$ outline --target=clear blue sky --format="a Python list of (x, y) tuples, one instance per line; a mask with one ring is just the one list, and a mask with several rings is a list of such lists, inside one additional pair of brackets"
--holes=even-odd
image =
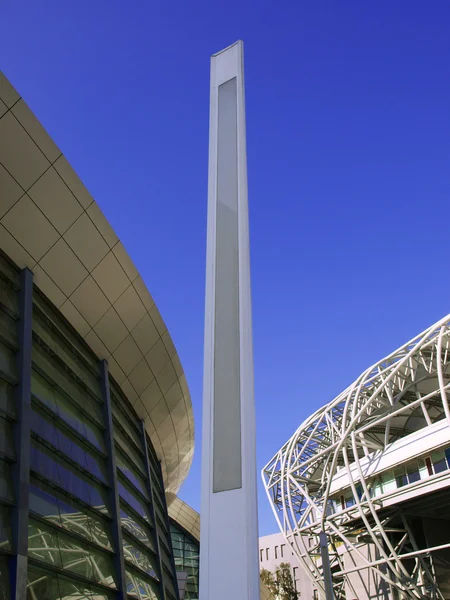
[[(258, 468), (262, 468), (308, 414), (334, 397), (365, 368), (450, 311), (450, 35), (450, 3), (398, 0), (360, 1), (185, 1), (28, 0), (2, 3), (0, 30), (0, 65), (62, 149), (115, 228), (150, 289), (171, 332), (187, 374), (196, 419), (196, 453), (191, 471), (180, 496), (199, 510), (201, 410), (209, 91), (209, 55), (240, 38), (245, 42), (248, 164), (251, 232)], [(259, 505), (261, 535), (277, 530), (261, 484)]]

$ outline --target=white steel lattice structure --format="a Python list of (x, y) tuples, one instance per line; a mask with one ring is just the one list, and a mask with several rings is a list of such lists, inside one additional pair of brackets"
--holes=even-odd
[[(307, 419), (262, 471), (263, 481), (281, 531), (321, 593), (325, 595), (319, 540), (320, 532), (326, 532), (328, 540), (335, 598), (449, 598), (449, 575), (450, 521), (442, 520), (448, 511), (450, 483), (450, 314), (443, 319), (361, 374), (358, 379), (331, 402)], [(380, 595), (371, 595), (375, 586)]]

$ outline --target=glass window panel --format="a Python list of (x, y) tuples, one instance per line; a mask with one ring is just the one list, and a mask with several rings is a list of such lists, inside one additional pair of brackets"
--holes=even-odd
[(15, 351), (8, 347), (2, 342), (0, 340), (0, 370), (12, 377), (16, 377), (17, 372), (16, 361), (16, 355)]
[(142, 456), (140, 454), (134, 445), (126, 439), (125, 435), (121, 431), (119, 426), (115, 420), (114, 423), (114, 440), (119, 446), (122, 450), (125, 455), (128, 456), (135, 466), (140, 470), (144, 476), (146, 472)]
[(83, 419), (80, 413), (80, 409), (60, 393), (56, 391), (55, 396), (57, 407), (57, 412), (61, 419), (62, 419), (76, 431), (84, 437), (86, 437), (86, 433)]
[(14, 500), (14, 493), (13, 486), (10, 469), (10, 466), (7, 462), (0, 458), (0, 498), (4, 498), (2, 499), (13, 502)]
[(105, 452), (104, 434), (97, 426), (93, 424), (90, 420), (83, 416), (82, 420), (84, 424), (86, 435), (86, 439), (102, 452)]
[(86, 450), (86, 456), (87, 470), (93, 475), (105, 483), (107, 483), (107, 474), (105, 461), (99, 457), (95, 457)]
[(10, 550), (12, 542), (11, 533), (11, 509), (8, 507), (0, 505), (0, 550)]
[(432, 454), (432, 461), (434, 469), (434, 474), (440, 473), (448, 469), (447, 464), (447, 463), (444, 452), (439, 452)]
[(0, 377), (0, 411), (1, 411), (14, 417), (16, 416), (15, 403), (14, 394), (14, 390), (13, 386), (6, 381)]
[(93, 575), (93, 566), (90, 557), (90, 548), (85, 544), (67, 536), (60, 534), (60, 548), (62, 561), (62, 565), (64, 569), (78, 574), (88, 579), (92, 579)]
[(59, 591), (59, 587), (56, 574), (51, 573), (38, 570), (30, 566), (27, 574), (28, 578), (27, 583), (27, 600), (60, 600), (61, 597)]
[(80, 446), (81, 442), (77, 440), (57, 427), (56, 431), (57, 439), (57, 446), (61, 452), (62, 452), (71, 459), (79, 464), (82, 468), (87, 469), (87, 465), (86, 454), (83, 448)]
[(60, 373), (56, 365), (47, 352), (33, 339), (32, 352), (32, 362), (56, 384), (60, 383), (59, 382), (59, 377)]
[(156, 570), (157, 570), (157, 560), (155, 555), (145, 552), (134, 544), (131, 541), (127, 536), (123, 536), (124, 558), (135, 566), (156, 579), (159, 580)]
[(444, 453), (446, 458), (448, 467), (450, 468), (450, 448), (447, 448)]
[(54, 419), (44, 414), (37, 409), (35, 405), (32, 407), (30, 424), (31, 430), (38, 434), (42, 438), (52, 444), (53, 446), (58, 447), (57, 440), (56, 430), (54, 422)]
[(58, 465), (49, 451), (36, 441), (32, 439), (30, 451), (30, 468), (44, 476), (46, 478), (56, 483), (59, 483), (59, 478)]
[(76, 581), (70, 581), (62, 577), (58, 577), (58, 581), (60, 594), (60, 600), (92, 600), (97, 599), (97, 596), (94, 596), (92, 592), (91, 587), (83, 583)]
[(57, 525), (61, 525), (61, 522), (57, 498), (47, 491), (41, 489), (33, 483), (30, 484), (29, 503), (29, 510), (39, 515), (49, 521)]
[(0, 556), (0, 598), (3, 600), (7, 600), (11, 597), (10, 590), (9, 581), (9, 577), (8, 558)]
[(115, 577), (116, 577), (115, 570), (112, 559), (110, 556), (100, 551), (90, 548), (90, 557), (93, 567), (93, 579), (98, 582), (111, 587), (116, 587), (117, 583)]
[(57, 411), (54, 388), (48, 381), (33, 369), (31, 375), (31, 386), (32, 394), (38, 398), (42, 403), (49, 407), (52, 411), (56, 413)]
[[(19, 315), (18, 299), (18, 295), (17, 291), (13, 288), (9, 281), (7, 283), (3, 278), (0, 282), (0, 302), (14, 315), (18, 317)], [(5, 273), (5, 269), (1, 268), (2, 273)]]
[(137, 498), (137, 493), (134, 493), (129, 487), (125, 485), (118, 479), (118, 488), (119, 494), (122, 498), (126, 502), (140, 515), (146, 520), (150, 521), (149, 511), (148, 509), (141, 500)]
[(28, 533), (28, 552), (29, 556), (42, 561), (48, 564), (58, 567), (62, 566), (60, 550), (58, 536), (57, 532), (48, 526), (29, 518)]
[(141, 600), (157, 600), (158, 596), (157, 591), (158, 589), (157, 584), (153, 584), (147, 581), (142, 577), (141, 577), (135, 572), (129, 569), (125, 569), (126, 579), (127, 593)]
[(121, 451), (116, 448), (116, 462), (117, 466), (121, 471), (141, 493), (148, 499), (149, 498), (144, 480), (135, 470), (126, 457), (122, 453)]
[(15, 450), (13, 437), (12, 430), (12, 423), (0, 415), (0, 453), (15, 459)]
[(138, 522), (137, 518), (134, 518), (130, 512), (126, 510), (121, 506), (120, 512), (121, 520), (122, 527), (133, 535), (137, 539), (148, 546), (156, 552), (152, 537), (146, 526)]
[(396, 483), (398, 488), (402, 487), (408, 484), (408, 480), (406, 472), (406, 470), (403, 466), (403, 468), (397, 469), (394, 472)]
[(420, 474), (419, 465), (416, 460), (414, 462), (408, 465), (407, 468), (408, 481), (410, 484), (419, 481), (421, 478)]

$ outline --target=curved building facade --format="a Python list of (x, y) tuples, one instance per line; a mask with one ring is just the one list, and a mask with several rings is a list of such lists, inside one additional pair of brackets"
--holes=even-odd
[(193, 407), (177, 352), (159, 312), (141, 277), (106, 219), (53, 141), (5, 77), (0, 73), (0, 598), (33, 600), (134, 598), (179, 600), (166, 499), (177, 492), (191, 465), (194, 445)]
[(335, 399), (306, 420), (263, 470), (263, 481), (281, 530), (321, 594), (325, 595), (320, 542), (321, 533), (329, 554), (334, 591), (336, 599), (397, 598), (450, 598), (450, 519), (448, 515), (450, 495), (450, 317), (449, 315), (369, 369)]

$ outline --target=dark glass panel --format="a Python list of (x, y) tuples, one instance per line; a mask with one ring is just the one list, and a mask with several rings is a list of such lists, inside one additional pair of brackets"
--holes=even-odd
[(30, 483), (29, 504), (29, 509), (30, 511), (39, 515), (49, 521), (57, 525), (61, 525), (61, 521), (57, 498), (48, 491), (42, 490), (36, 484)]
[(158, 598), (157, 590), (158, 590), (157, 584), (153, 584), (142, 577), (137, 573), (130, 569), (126, 569), (126, 581), (127, 593), (133, 597), (138, 598), (141, 600), (157, 600)]
[(29, 565), (28, 570), (27, 593), (27, 600), (59, 600), (61, 599), (58, 582), (56, 574), (54, 574), (33, 568)]
[(0, 339), (0, 371), (2, 371), (11, 377), (15, 379), (17, 373), (16, 360), (16, 353), (4, 343)]
[(14, 417), (16, 416), (15, 403), (14, 394), (14, 390), (13, 386), (6, 381), (0, 377), (0, 411)]
[(30, 518), (28, 528), (28, 552), (29, 556), (36, 559), (56, 567), (61, 567), (62, 564), (57, 531), (48, 526), (34, 520)]
[(53, 412), (57, 413), (57, 407), (55, 397), (55, 387), (51, 384), (35, 370), (32, 370), (31, 377), (31, 388), (32, 394), (38, 398), (42, 403), (50, 408)]
[(133, 517), (130, 511), (126, 510), (121, 505), (120, 513), (121, 523), (123, 528), (129, 532), (136, 538), (140, 541), (148, 546), (156, 552), (152, 538), (147, 525), (144, 525), (138, 522), (137, 518)]
[(14, 500), (14, 492), (9, 463), (0, 458), (0, 498), (13, 502)]
[[(6, 506), (0, 505), (0, 551), (11, 550), (12, 539), (11, 536), (11, 509)], [(1, 600), (1, 594), (0, 599)]]
[(138, 568), (159, 581), (156, 570), (157, 570), (157, 560), (155, 555), (149, 552), (145, 552), (131, 541), (132, 540), (125, 535), (123, 536), (124, 558)]
[(6, 456), (13, 458), (15, 458), (15, 450), (13, 437), (12, 430), (12, 422), (0, 415), (0, 452)]

